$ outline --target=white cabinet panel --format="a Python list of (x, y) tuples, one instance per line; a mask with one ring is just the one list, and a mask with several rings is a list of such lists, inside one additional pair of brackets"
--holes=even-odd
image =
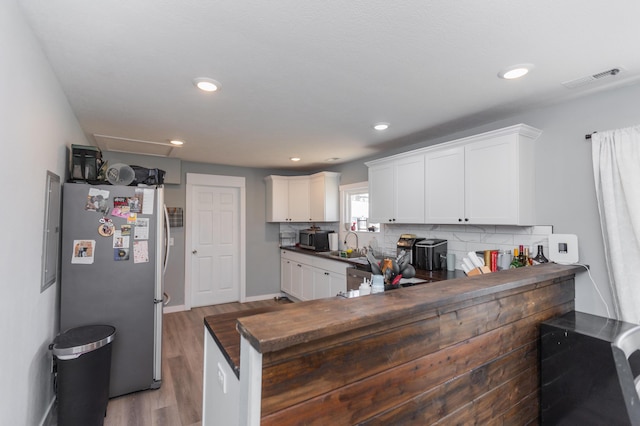
[(340, 292), (346, 292), (346, 269), (349, 265), (345, 262), (326, 259), (317, 256), (298, 253), (285, 250), (281, 250), (281, 290), (301, 301), (335, 296)]
[(310, 220), (313, 222), (324, 222), (339, 221), (339, 184), (340, 174), (331, 172), (321, 172), (310, 176)]
[[(370, 214), (372, 220), (382, 223), (484, 224), (505, 225), (534, 225), (535, 180), (534, 175), (534, 141), (541, 134), (540, 130), (521, 124), (497, 130), (367, 163), (369, 170)], [(419, 208), (422, 200), (424, 208)]]
[(369, 167), (368, 171), (369, 193), (369, 222), (387, 223), (392, 222), (395, 213), (394, 198), (394, 167), (393, 162), (387, 163)]
[(301, 289), (301, 300), (310, 300), (314, 299), (314, 272), (315, 268), (309, 265), (302, 264)]
[(266, 222), (284, 222), (289, 221), (289, 182), (286, 177), (278, 176), (268, 176), (265, 178), (266, 184)]
[(395, 160), (369, 167), (369, 196), (370, 208), (369, 217), (370, 222), (389, 223), (424, 223), (424, 155), (418, 155)]
[(425, 168), (424, 163), (424, 155), (421, 154), (394, 161), (395, 176), (394, 183), (395, 212), (394, 217), (396, 223), (424, 223), (425, 202), (424, 179)]
[(426, 206), (425, 223), (449, 224), (460, 223), (464, 221), (465, 213), (465, 172), (464, 168), (465, 164), (464, 147), (454, 148), (430, 152), (425, 155), (425, 190)]
[(322, 172), (309, 176), (282, 176), (272, 175), (265, 177), (266, 187), (266, 222), (330, 222), (339, 221), (339, 184), (340, 174), (332, 172)]
[(305, 222), (310, 221), (310, 208), (309, 177), (294, 177), (289, 179), (288, 209), (289, 215), (289, 221), (296, 222)]
[(293, 262), (292, 265), (291, 290), (291, 295), (301, 300), (302, 296), (303, 268), (303, 264), (299, 262)]
[(281, 291), (282, 291), (288, 294), (292, 294), (292, 287), (291, 283), (292, 277), (292, 268), (293, 264), (291, 260), (281, 256)]
[(465, 147), (465, 211), (470, 223), (475, 224), (520, 224), (518, 202), (519, 197), (530, 197), (534, 194), (519, 194), (517, 185), (519, 170), (519, 160), (517, 156), (517, 148), (518, 142), (515, 136), (507, 136), (496, 139), (475, 143)]

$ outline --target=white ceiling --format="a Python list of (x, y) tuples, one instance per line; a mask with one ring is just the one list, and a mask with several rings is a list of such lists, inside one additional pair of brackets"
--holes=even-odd
[[(85, 132), (93, 142), (95, 135), (164, 143), (173, 138), (185, 139), (185, 146), (171, 150), (170, 156), (192, 161), (255, 167), (312, 169), (326, 167), (325, 159), (338, 156), (341, 162), (369, 156), (383, 149), (412, 144), (496, 120), (522, 110), (624, 84), (634, 84), (639, 80), (640, 1), (550, 0), (522, 1), (496, 0), (323, 0), (120, 0), (98, 1), (58, 0), (18, 0), (42, 45)], [(520, 63), (534, 63), (535, 69), (521, 80), (509, 81), (496, 78), (501, 68)], [(570, 90), (562, 83), (618, 67), (623, 70), (616, 76)], [(221, 82), (223, 89), (212, 95), (195, 90), (191, 79), (208, 76)], [(383, 133), (372, 130), (373, 122), (391, 122), (391, 127)], [(292, 166), (289, 157), (300, 156), (303, 160)]]

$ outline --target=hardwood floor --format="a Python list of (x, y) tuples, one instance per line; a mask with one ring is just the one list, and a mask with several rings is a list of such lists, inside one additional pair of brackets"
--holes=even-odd
[(188, 311), (165, 314), (163, 318), (163, 338), (162, 385), (160, 389), (143, 391), (111, 399), (108, 404), (104, 426), (201, 426), (202, 402), (204, 327), (203, 318), (210, 315), (267, 306), (288, 301), (266, 300), (242, 304), (232, 303), (196, 308)]

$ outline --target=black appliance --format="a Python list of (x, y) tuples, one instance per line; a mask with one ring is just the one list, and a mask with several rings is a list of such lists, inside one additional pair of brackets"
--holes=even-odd
[(301, 247), (320, 252), (328, 251), (330, 250), (329, 239), (329, 234), (334, 233), (334, 231), (330, 231), (313, 229), (306, 230), (301, 230), (299, 233), (299, 246)]
[(397, 243), (397, 255), (403, 250), (409, 255), (409, 263), (415, 267), (416, 251), (415, 247), (416, 243), (425, 239), (416, 237), (416, 235), (412, 234), (402, 234), (399, 239)]
[(447, 240), (443, 239), (426, 239), (416, 243), (416, 262), (414, 266), (418, 269), (427, 270), (427, 271), (442, 270), (443, 266), (446, 261), (447, 247)]
[(99, 173), (102, 166), (102, 153), (98, 148), (93, 146), (77, 145), (73, 144), (71, 150), (70, 181), (82, 181), (95, 182), (98, 178)]
[[(579, 312), (572, 311), (564, 315), (541, 323), (540, 328), (540, 368), (541, 388), (540, 419), (542, 425), (626, 425), (630, 424), (618, 379), (612, 352), (611, 344), (619, 334), (633, 327), (633, 324)], [(640, 353), (636, 352), (630, 358), (631, 369), (635, 372), (640, 368)]]

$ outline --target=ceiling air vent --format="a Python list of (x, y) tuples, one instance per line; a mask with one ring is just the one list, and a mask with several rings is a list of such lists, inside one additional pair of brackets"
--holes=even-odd
[(581, 87), (598, 81), (615, 76), (621, 72), (621, 68), (617, 67), (619, 68), (614, 68), (588, 76), (564, 82), (561, 84), (570, 89)]
[(98, 134), (93, 134), (95, 140), (97, 145), (101, 150), (108, 151), (128, 153), (167, 157), (170, 155), (174, 148), (174, 146), (169, 143), (164, 143), (125, 138)]

